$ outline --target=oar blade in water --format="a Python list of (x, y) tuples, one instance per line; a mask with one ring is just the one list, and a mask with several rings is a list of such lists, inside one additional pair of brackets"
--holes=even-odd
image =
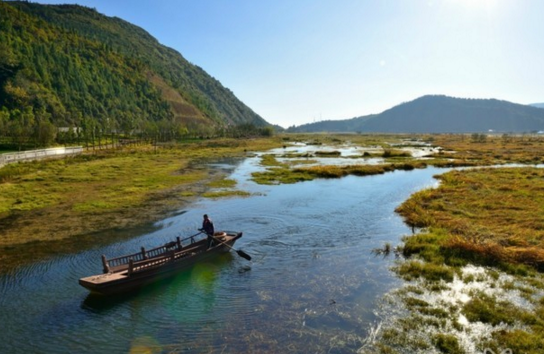
[(240, 250), (236, 250), (236, 252), (239, 256), (244, 258), (248, 260), (249, 261), (251, 260), (251, 256), (244, 252)]

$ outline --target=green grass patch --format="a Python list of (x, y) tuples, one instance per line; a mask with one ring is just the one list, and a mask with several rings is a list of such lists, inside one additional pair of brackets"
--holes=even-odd
[[(25, 243), (37, 239), (61, 239), (106, 228), (126, 225), (132, 217), (138, 222), (144, 222), (165, 214), (160, 211), (181, 202), (180, 196), (195, 196), (195, 186), (204, 180), (212, 179), (207, 168), (192, 166), (223, 157), (246, 156), (249, 150), (259, 151), (281, 146), (281, 140), (277, 138), (262, 139), (222, 139), (172, 144), (157, 149), (150, 146), (133, 146), (120, 150), (96, 151), (92, 153), (61, 159), (10, 164), (0, 168), (0, 226), (3, 236), (0, 240), (0, 246)], [(220, 185), (232, 188), (232, 182), (224, 181)]]
[(424, 278), (429, 281), (438, 281), (443, 280), (449, 282), (453, 281), (454, 277), (454, 269), (448, 266), (434, 263), (430, 263), (417, 260), (410, 260), (403, 262), (395, 268), (401, 277), (406, 280), (414, 280), (420, 278)]
[(354, 165), (342, 166), (332, 165), (290, 168), (287, 164), (281, 164), (272, 156), (267, 159), (267, 165), (272, 166), (263, 172), (256, 172), (252, 174), (252, 178), (256, 183), (263, 184), (288, 184), (312, 180), (318, 178), (341, 178), (349, 175), (362, 176), (367, 176), (386, 173), (396, 170), (410, 170), (416, 168), (422, 168), (426, 166), (423, 162), (410, 163), (375, 165)]
[(206, 192), (202, 194), (203, 197), (210, 198), (215, 198), (234, 197), (247, 197), (251, 195), (251, 193), (245, 191), (235, 190), (227, 190), (225, 191), (216, 191)]
[(105, 201), (86, 201), (88, 202), (74, 204), (73, 209), (74, 210), (80, 212), (97, 212), (109, 209), (113, 209), (118, 205), (115, 203), (109, 203)]
[(270, 168), (266, 171), (262, 172), (256, 172), (252, 173), (252, 180), (257, 183), (265, 185), (286, 184), (291, 184), (299, 182), (312, 180), (316, 178), (309, 173), (300, 170), (294, 171), (291, 169), (284, 167), (273, 167), (275, 168)]
[(196, 193), (191, 191), (184, 191), (178, 194), (181, 196), (184, 197), (192, 197), (196, 195)]
[(222, 180), (213, 181), (207, 184), (209, 188), (231, 188), (235, 187), (237, 183), (235, 180), (229, 179), (220, 179)]
[(441, 353), (450, 354), (464, 354), (466, 351), (462, 350), (456, 337), (452, 335), (446, 334), (438, 334), (434, 336), (433, 341), (435, 346)]
[(384, 149), (384, 152), (382, 153), (382, 157), (386, 158), (401, 157), (405, 158), (407, 157), (411, 157), (412, 155), (410, 152), (402, 150), (392, 149)]
[(296, 159), (294, 160), (290, 160), (289, 163), (290, 166), (303, 165), (313, 164), (317, 163), (317, 160), (307, 159)]
[(268, 154), (266, 154), (261, 156), (261, 165), (264, 166), (270, 167), (271, 166), (285, 166), (285, 164), (280, 163), (276, 158), (274, 155)]

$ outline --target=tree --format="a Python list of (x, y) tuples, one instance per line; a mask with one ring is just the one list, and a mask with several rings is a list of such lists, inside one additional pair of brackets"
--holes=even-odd
[(11, 115), (11, 119), (9, 123), (9, 134), (11, 137), (13, 145), (14, 144), (17, 146), (18, 150), (21, 150), (26, 140), (27, 136), (25, 136), (25, 128), (24, 124), (23, 113), (17, 109), (12, 111)]
[(35, 146), (46, 147), (50, 145), (55, 141), (56, 135), (56, 128), (50, 121), (50, 114), (46, 112), (44, 108), (42, 108), (35, 114), (36, 121), (35, 121), (33, 138)]
[(7, 136), (9, 132), (8, 131), (9, 124), (10, 118), (10, 113), (8, 109), (4, 106), (0, 111), (0, 137), (3, 136)]

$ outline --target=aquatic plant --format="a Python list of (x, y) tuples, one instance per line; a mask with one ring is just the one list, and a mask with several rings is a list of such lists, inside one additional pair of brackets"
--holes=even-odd
[(341, 152), (339, 151), (316, 151), (315, 154), (316, 156), (323, 157), (337, 157), (341, 156)]
[[(486, 347), (500, 353), (504, 349), (509, 348), (515, 353), (538, 353), (543, 344), (544, 302), (541, 291), (534, 291), (542, 286), (544, 282), (542, 276), (535, 286), (529, 285), (536, 282), (534, 277), (516, 277), (487, 268), (468, 265), (453, 270), (453, 280), (447, 281), (419, 277), (387, 295), (381, 307), (383, 321), (372, 348), (380, 348), (380, 352), (414, 352), (418, 351), (448, 353), (482, 353)], [(515, 282), (515, 286), (504, 286)]]
[(404, 150), (392, 149), (384, 149), (384, 151), (382, 155), (384, 158), (399, 157), (410, 157), (412, 156), (410, 152)]

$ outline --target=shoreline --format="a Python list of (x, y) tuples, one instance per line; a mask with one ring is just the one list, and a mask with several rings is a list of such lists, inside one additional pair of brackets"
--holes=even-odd
[[(375, 344), (382, 352), (395, 353), (398, 347), (415, 351), (436, 349), (443, 353), (476, 353), (488, 349), (495, 352), (509, 350), (513, 353), (539, 354), (544, 344), (544, 277), (542, 273), (542, 234), (537, 214), (542, 195), (540, 191), (544, 172), (541, 168), (523, 167), (515, 170), (510, 168), (494, 168), (458, 171), (452, 171), (436, 176), (441, 182), (439, 187), (417, 191), (396, 210), (408, 224), (422, 229), (418, 233), (403, 237), (402, 256), (392, 270), (405, 282), (401, 287), (386, 295), (385, 302), (395, 311), (404, 315), (385, 319)], [(421, 326), (427, 328), (423, 333)]]
[[(15, 228), (14, 232), (31, 232), (39, 228), (39, 234), (48, 234), (55, 233), (56, 238), (48, 239), (37, 239), (30, 241), (0, 246), (0, 255), (1, 273), (11, 269), (45, 259), (53, 255), (64, 254), (82, 250), (97, 244), (105, 244), (119, 240), (119, 235), (112, 239), (111, 235), (123, 234), (120, 239), (127, 239), (135, 236), (133, 231), (149, 228), (151, 230), (155, 228), (151, 225), (165, 218), (176, 215), (182, 209), (188, 206), (198, 198), (202, 196), (207, 189), (206, 184), (218, 178), (217, 174), (206, 178), (190, 185), (182, 185), (155, 193), (145, 204), (126, 209), (84, 216), (75, 215), (67, 218), (56, 218), (51, 215), (69, 214), (68, 206), (54, 207), (39, 211), (34, 216), (26, 217), (19, 215), (12, 216), (11, 227)], [(190, 196), (180, 196), (180, 192), (190, 193)]]
[(29, 200), (49, 197), (53, 194), (60, 194), (51, 204), (26, 210), (14, 210), (0, 214), (0, 261), (2, 273), (19, 266), (32, 263), (53, 255), (64, 254), (84, 249), (98, 243), (108, 242), (112, 234), (126, 229), (129, 238), (131, 229), (151, 224), (177, 212), (205, 194), (213, 183), (222, 179), (227, 175), (223, 171), (206, 166), (209, 161), (225, 158), (242, 158), (250, 151), (258, 151), (281, 146), (277, 138), (236, 141), (224, 139), (182, 144), (172, 147), (161, 148), (158, 153), (150, 152), (147, 146), (121, 151), (100, 152), (101, 155), (87, 155), (75, 160), (51, 160), (25, 163), (18, 166), (23, 172), (0, 185), (0, 189), (18, 187), (22, 189), (14, 206), (22, 205)]

